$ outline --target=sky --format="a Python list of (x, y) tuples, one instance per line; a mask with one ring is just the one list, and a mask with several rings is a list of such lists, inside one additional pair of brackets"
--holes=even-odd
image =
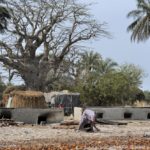
[(134, 20), (131, 18), (127, 18), (127, 14), (132, 10), (136, 9), (136, 0), (88, 0), (85, 2), (94, 3), (90, 8), (91, 8), (91, 12), (94, 16), (98, 22), (107, 22), (107, 26), (106, 29), (111, 33), (112, 37), (112, 39), (102, 38), (98, 40), (94, 41), (91, 42), (90, 45), (93, 49), (101, 54), (103, 58), (107, 58), (107, 57), (111, 58), (119, 64), (130, 63), (134, 64), (140, 67), (144, 70), (145, 74), (141, 88), (144, 90), (150, 90), (150, 67), (149, 63), (150, 53), (150, 39), (145, 42), (141, 42), (139, 43), (135, 42), (131, 42), (130, 38), (131, 34), (131, 33), (127, 32), (127, 29), (128, 25)]

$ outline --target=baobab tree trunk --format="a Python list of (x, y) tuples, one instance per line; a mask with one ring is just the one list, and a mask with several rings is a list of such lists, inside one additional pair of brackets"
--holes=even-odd
[(43, 86), (43, 84), (44, 80), (43, 82), (39, 80), (39, 77), (35, 74), (30, 72), (29, 74), (29, 72), (24, 74), (24, 78), (23, 78), (27, 87), (29, 90), (44, 91)]
[(48, 70), (46, 70), (46, 66), (41, 68), (39, 65), (39, 62), (37, 62), (35, 63), (34, 61), (34, 64), (29, 61), (28, 65), (27, 63), (25, 63), (26, 65), (26, 69), (25, 69), (21, 72), (21, 76), (25, 83), (27, 88), (31, 90), (42, 91), (44, 91), (46, 87), (45, 83), (46, 83), (47, 74)]

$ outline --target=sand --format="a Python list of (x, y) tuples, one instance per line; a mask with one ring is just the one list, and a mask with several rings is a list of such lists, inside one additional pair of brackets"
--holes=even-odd
[[(145, 139), (145, 141), (148, 140), (148, 145), (149, 143), (150, 144), (150, 121), (128, 121), (128, 125), (119, 125), (121, 126), (115, 125), (97, 125), (97, 126), (100, 130), (99, 132), (89, 133), (84, 132), (82, 131), (78, 131), (75, 129), (54, 129), (55, 126), (59, 127), (59, 124), (54, 124), (41, 126), (33, 125), (35, 126), (29, 125), (25, 125), (17, 127), (16, 126), (2, 127), (0, 129), (0, 149), (2, 148), (3, 149), (7, 147), (13, 147), (20, 144), (27, 143), (25, 144), (30, 143), (30, 144), (36, 142), (36, 144), (43, 143), (45, 140), (45, 143), (54, 145), (56, 142), (56, 146), (59, 143), (70, 143), (77, 142), (81, 143), (85, 141), (97, 139), (95, 141), (103, 139), (107, 142), (112, 139), (118, 139), (118, 141), (121, 139), (131, 139), (129, 140), (135, 139), (137, 142), (137, 139), (141, 139), (141, 140)], [(150, 145), (149, 145), (149, 149), (150, 149)], [(78, 127), (77, 125), (76, 128)]]

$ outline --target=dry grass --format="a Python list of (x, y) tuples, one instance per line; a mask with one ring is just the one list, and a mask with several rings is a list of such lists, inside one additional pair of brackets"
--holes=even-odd
[(36, 91), (14, 91), (13, 93), (12, 91), (12, 95), (17, 95), (18, 96), (30, 98), (28, 97), (35, 97), (33, 98), (38, 97), (43, 97), (44, 96), (42, 92)]
[(11, 93), (13, 97), (12, 103), (12, 107), (17, 108), (46, 108), (46, 105), (45, 98), (42, 92), (32, 91), (15, 91)]

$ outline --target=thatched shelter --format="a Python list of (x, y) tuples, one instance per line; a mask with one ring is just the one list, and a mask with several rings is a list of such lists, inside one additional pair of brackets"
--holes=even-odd
[(3, 92), (3, 96), (1, 97), (3, 97), (2, 101), (5, 106), (7, 105), (9, 97), (10, 96), (12, 92), (17, 91), (25, 91), (26, 89), (26, 87), (22, 85), (23, 86), (8, 86)]
[(15, 91), (11, 93), (11, 94), (13, 98), (12, 97), (11, 107), (16, 108), (45, 108), (47, 107), (44, 96), (42, 92), (32, 91)]

